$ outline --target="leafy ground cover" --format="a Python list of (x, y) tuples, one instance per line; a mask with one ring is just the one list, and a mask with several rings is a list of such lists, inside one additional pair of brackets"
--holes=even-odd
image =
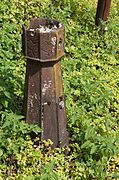
[[(118, 0), (112, 1), (111, 13), (108, 23), (102, 23), (106, 30), (104, 34), (100, 35), (100, 29), (94, 26), (97, 1), (71, 0), (43, 0), (45, 1), (37, 0), (31, 1), (25, 0), (21, 1), (11, 0), (5, 0), (0, 3), (0, 65), (0, 179), (24, 179), (33, 180), (37, 179), (46, 180), (60, 179), (92, 180), (119, 179), (119, 91), (119, 4)], [(67, 155), (65, 155), (64, 149), (58, 149), (52, 150), (50, 141), (41, 143), (36, 146), (31, 140), (29, 135), (32, 130), (37, 135), (41, 130), (39, 127), (26, 124), (23, 117), (23, 102), (24, 90), (25, 68), (25, 60), (22, 54), (21, 43), (21, 33), (22, 25), (26, 25), (31, 17), (48, 17), (56, 19), (60, 21), (64, 24), (66, 33), (65, 42), (65, 56), (62, 61), (62, 70), (64, 82), (64, 87), (66, 98), (67, 116), (68, 126), (70, 133), (70, 144), (67, 150)], [(35, 140), (38, 142), (38, 138)]]

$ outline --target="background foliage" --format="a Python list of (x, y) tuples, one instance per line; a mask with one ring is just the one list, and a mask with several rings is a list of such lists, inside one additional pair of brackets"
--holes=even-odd
[[(19, 1), (13, 0), (2, 0), (0, 3), (0, 65), (0, 158), (0, 179), (26, 179), (31, 180), (39, 179), (44, 180), (49, 179), (74, 179), (81, 180), (88, 179), (119, 179), (119, 89), (119, 4), (118, 0), (112, 1), (110, 17), (108, 23), (101, 24), (105, 27), (105, 33), (101, 35), (100, 28), (95, 27), (95, 17), (97, 2), (96, 0), (91, 1), (77, 0), (36, 0), (32, 1), (28, 0)], [(64, 81), (64, 88), (66, 97), (67, 117), (70, 134), (70, 145), (67, 150), (67, 156), (63, 149), (59, 149), (51, 150), (50, 145), (50, 141), (39, 144), (31, 141), (29, 133), (33, 132), (37, 134), (41, 131), (39, 127), (26, 124), (23, 120), (23, 102), (24, 88), (25, 66), (25, 60), (22, 54), (21, 41), (22, 26), (27, 24), (32, 17), (48, 17), (56, 19), (62, 22), (65, 27), (65, 56), (62, 62), (62, 70)]]

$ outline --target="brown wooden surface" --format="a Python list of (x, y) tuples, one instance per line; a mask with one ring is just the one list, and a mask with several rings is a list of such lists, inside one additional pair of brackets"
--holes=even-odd
[(111, 3), (111, 0), (106, 0), (105, 4), (106, 2), (105, 7), (104, 16), (104, 20), (107, 20), (109, 16)]
[(50, 23), (54, 26), (55, 23), (58, 27), (58, 22), (56, 21), (44, 19), (35, 19), (31, 21), (30, 28), (23, 28), (23, 46), (24, 54), (27, 59), (26, 76), (25, 102), (25, 108), (26, 122), (31, 123), (38, 124), (42, 128), (41, 139), (44, 140), (51, 139), (53, 142), (53, 148), (58, 146), (63, 147), (68, 145), (69, 135), (67, 129), (65, 106), (63, 89), (60, 60), (64, 53), (64, 28), (63, 26), (54, 30), (47, 32), (42, 32), (38, 29), (39, 25), (44, 25)]
[(67, 126), (66, 117), (65, 102), (63, 90), (63, 85), (61, 71), (61, 63), (59, 62), (54, 65), (54, 70), (55, 86), (56, 97), (57, 107), (57, 112), (58, 128), (59, 146), (63, 146), (64, 143), (64, 145), (68, 144), (68, 137), (69, 135), (67, 131)]
[(40, 65), (37, 61), (29, 60), (27, 61), (26, 74), (26, 82), (25, 97), (25, 101), (26, 117), (26, 121), (30, 123), (39, 124), (40, 122), (40, 107), (39, 109), (40, 105), (39, 103), (40, 101), (40, 87), (41, 79), (40, 75), (41, 69)]
[(42, 78), (41, 87), (41, 103), (42, 103), (41, 126), (43, 130), (42, 135), (42, 139), (51, 139), (53, 142), (53, 147), (56, 147), (58, 144), (58, 131), (57, 116), (56, 105), (55, 88), (54, 75), (53, 71), (53, 67), (47, 66), (49, 67), (42, 67), (41, 72), (41, 80)]
[(97, 26), (101, 25), (101, 20), (106, 21), (108, 19), (110, 10), (111, 2), (111, 0), (98, 0), (97, 10), (96, 15), (95, 23)]

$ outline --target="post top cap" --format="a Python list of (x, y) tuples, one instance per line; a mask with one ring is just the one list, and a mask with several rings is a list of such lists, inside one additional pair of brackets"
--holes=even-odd
[(60, 59), (64, 54), (64, 26), (59, 22), (58, 21), (46, 18), (32, 18), (30, 22), (28, 27), (23, 27), (22, 41), (23, 46), (24, 54), (28, 60), (29, 59), (36, 60), (40, 62), (52, 62), (59, 61)]
[(63, 27), (64, 29), (64, 26), (58, 21), (52, 19), (44, 18), (34, 18), (32, 19), (31, 20), (29, 26), (27, 29), (27, 30), (34, 31), (39, 31), (41, 33), (45, 33), (58, 30), (62, 28)]

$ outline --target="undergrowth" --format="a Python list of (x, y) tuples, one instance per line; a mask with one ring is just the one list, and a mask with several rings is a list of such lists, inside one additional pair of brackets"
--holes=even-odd
[[(119, 103), (119, 4), (117, 0), (112, 1), (110, 17), (107, 23), (101, 22), (105, 29), (105, 34), (100, 34), (100, 27), (95, 27), (95, 17), (97, 1), (71, 0), (43, 0), (45, 1), (37, 0), (32, 1), (24, 0), (22, 1), (8, 0), (0, 2), (0, 54), (0, 179), (34, 179), (48, 180), (58, 179), (87, 180), (119, 179)], [(66, 100), (68, 128), (70, 133), (70, 145), (66, 150), (58, 148), (54, 150), (51, 149), (51, 142), (47, 141), (40, 143), (39, 139), (32, 141), (30, 137), (31, 132), (37, 135), (41, 132), (41, 128), (34, 125), (29, 125), (24, 122), (23, 111), (24, 84), (25, 80), (25, 60), (22, 53), (21, 44), (21, 40), (22, 26), (27, 24), (32, 17), (49, 17), (61, 21), (65, 27), (65, 55), (62, 61), (62, 70)]]

